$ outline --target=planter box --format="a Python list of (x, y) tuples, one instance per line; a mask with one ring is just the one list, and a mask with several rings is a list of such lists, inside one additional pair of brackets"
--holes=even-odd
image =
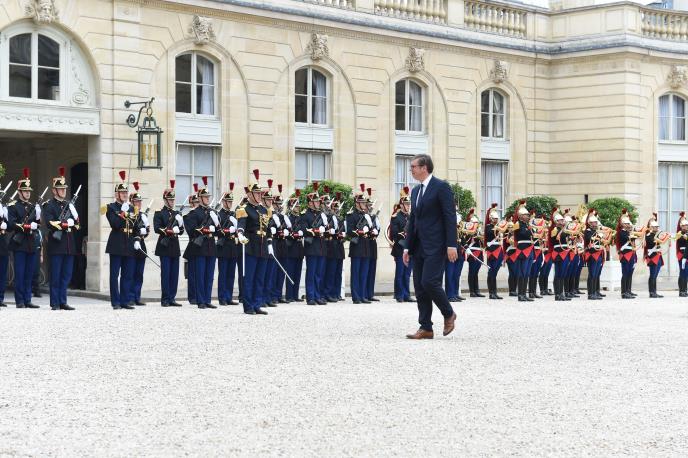
[(605, 261), (601, 274), (600, 281), (600, 286), (605, 289), (609, 291), (614, 291), (620, 288), (620, 283), (622, 274), (620, 262), (617, 260)]

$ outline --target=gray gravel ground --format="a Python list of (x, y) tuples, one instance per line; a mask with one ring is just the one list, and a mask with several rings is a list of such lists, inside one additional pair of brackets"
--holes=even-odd
[(675, 456), (688, 455), (688, 299), (678, 299), (675, 292), (662, 300), (621, 301), (612, 292), (605, 301), (559, 303), (549, 299), (523, 305), (512, 298), (503, 301), (471, 300), (458, 305), (458, 329), (449, 338), (441, 338), (441, 318), (436, 310), (436, 340), (406, 341), (403, 334), (416, 329), (416, 305), (385, 301), (374, 305), (281, 306), (266, 317), (245, 316), (236, 305), (215, 310), (165, 309), (151, 305), (132, 311), (113, 312), (106, 303), (74, 298), (76, 312), (0, 309), (0, 456), (217, 456), (240, 455), (317, 456), (447, 456), (506, 455), (607, 456), (612, 455)]

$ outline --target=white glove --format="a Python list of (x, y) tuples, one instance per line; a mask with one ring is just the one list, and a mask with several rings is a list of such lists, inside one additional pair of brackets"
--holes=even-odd
[(30, 226), (31, 230), (37, 230), (38, 226), (36, 222), (31, 222)]
[(234, 233), (236, 232), (236, 227), (233, 226), (229, 228), (229, 233), (233, 234)]
[(39, 204), (37, 202), (35, 205), (35, 215), (37, 220), (40, 220), (41, 216), (41, 208)]
[(2, 207), (2, 215), (1, 215), (4, 219), (8, 219), (8, 208), (6, 207)]
[(128, 202), (124, 202), (121, 207), (121, 211), (126, 213), (127, 212), (129, 211), (130, 207), (130, 206)]
[(177, 214), (176, 216), (175, 214), (175, 219), (180, 228), (184, 226), (184, 224), (183, 217), (179, 214)]
[(329, 231), (330, 234), (333, 235), (335, 234), (335, 229), (333, 228), (332, 227)]
[(364, 233), (368, 233), (369, 232), (369, 228), (368, 226), (364, 226), (363, 231)]
[(241, 244), (246, 243), (248, 239), (242, 234), (244, 233), (239, 233), (238, 238)]
[(320, 226), (318, 230), (321, 234), (325, 233), (325, 228), (324, 226)]
[(274, 249), (272, 245), (270, 243), (268, 246), (268, 252), (270, 255), (274, 255)]
[(134, 242), (134, 249), (137, 251), (141, 250), (141, 245), (139, 241), (138, 240)]
[(0, 230), (5, 230), (7, 229), (7, 225), (6, 222), (2, 221), (4, 222), (0, 223)]
[(270, 230), (272, 235), (275, 235), (276, 233), (276, 229), (275, 227), (271, 227)]
[(378, 235), (379, 233), (380, 232), (376, 229), (373, 229), (372, 232), (374, 235)]
[(73, 204), (71, 202), (69, 205), (69, 209), (71, 214), (74, 219), (76, 219), (78, 218), (78, 214)]
[(3, 217), (4, 215), (5, 208), (0, 202), (0, 217)]
[(298, 234), (301, 238), (303, 236), (303, 232), (304, 231), (300, 230), (299, 229)]
[(218, 217), (215, 211), (210, 211), (210, 216), (212, 220), (216, 226), (219, 226), (220, 224)]
[(75, 223), (74, 219), (70, 218), (67, 221), (68, 227), (72, 227), (76, 224)]
[(216, 226), (212, 225), (210, 227), (209, 225), (209, 229), (208, 227), (210, 233), (214, 233), (215, 231), (215, 227)]
[(284, 229), (283, 232), (283, 236), (286, 237), (289, 235), (289, 231), (286, 229)]
[(141, 219), (144, 224), (144, 226), (148, 226), (149, 224), (147, 217), (144, 213), (141, 213)]
[(147, 233), (147, 232), (146, 228), (141, 228), (140, 231), (140, 235), (146, 235)]
[(172, 229), (173, 233), (175, 234), (179, 234), (180, 232), (180, 231), (179, 227), (175, 226)]
[(229, 217), (229, 218), (233, 226), (237, 226), (238, 224), (238, 222), (236, 218), (232, 216)]

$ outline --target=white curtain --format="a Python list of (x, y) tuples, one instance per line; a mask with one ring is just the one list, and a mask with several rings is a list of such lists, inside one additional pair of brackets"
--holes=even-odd
[(665, 95), (659, 98), (659, 140), (669, 140), (669, 131), (670, 109), (669, 101), (670, 97), (669, 95)]
[(673, 140), (685, 140), (685, 103), (684, 99), (673, 95)]
[(493, 203), (497, 203), (499, 211), (503, 211), (504, 206), (503, 198), (504, 194), (504, 183), (506, 163), (494, 161), (484, 161), (482, 164), (482, 205), (486, 208)]
[(214, 115), (214, 67), (213, 63), (206, 59), (199, 56), (197, 60), (198, 71), (202, 84), (200, 87), (200, 103), (199, 114), (210, 115)]
[(409, 131), (417, 132), (421, 132), (423, 128), (422, 123), (422, 109), (423, 111), (422, 103), (422, 88), (417, 84), (409, 80)]
[(504, 138), (504, 103), (503, 96), (497, 92), (493, 92), (493, 127), (492, 138)]
[(327, 124), (327, 81), (325, 76), (317, 71), (313, 70), (312, 75), (313, 82), (312, 87), (312, 123), (315, 124), (323, 125)]

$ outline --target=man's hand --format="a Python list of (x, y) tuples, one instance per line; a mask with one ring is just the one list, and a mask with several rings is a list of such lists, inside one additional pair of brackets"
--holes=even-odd
[(408, 267), (410, 259), (410, 256), (407, 250), (404, 250), (402, 258), (404, 265)]
[(458, 257), (458, 253), (457, 248), (453, 247), (448, 247), (447, 250), (447, 256), (449, 261), (453, 263), (457, 261)]

